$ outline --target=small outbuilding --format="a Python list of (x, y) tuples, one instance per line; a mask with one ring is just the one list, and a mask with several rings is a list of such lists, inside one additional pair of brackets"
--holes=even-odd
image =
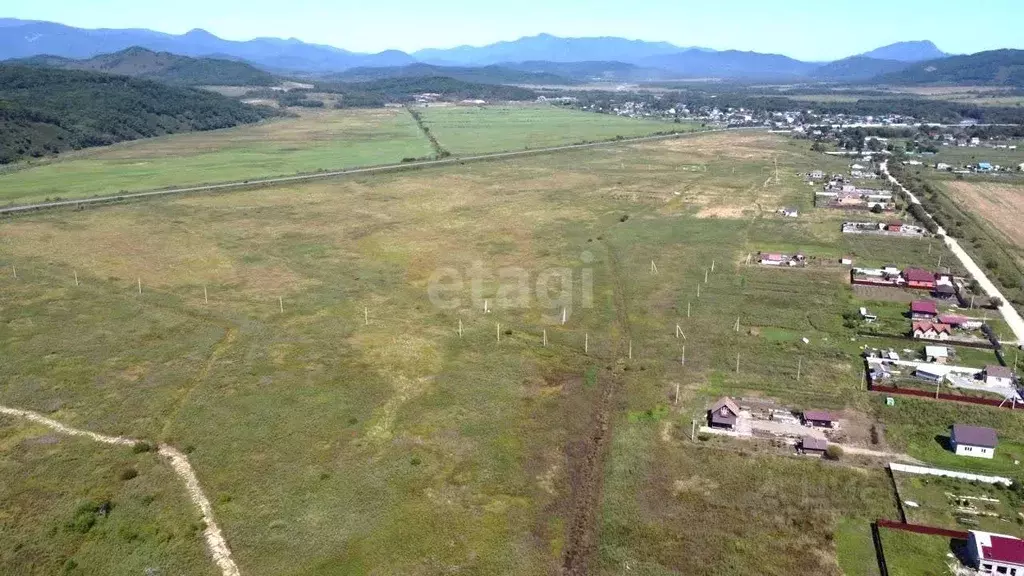
[(925, 346), (925, 355), (928, 362), (943, 364), (947, 363), (949, 359), (949, 348), (945, 346)]
[(997, 432), (991, 428), (959, 424), (953, 424), (950, 439), (950, 448), (958, 455), (990, 459), (994, 458), (994, 453), (997, 443)]
[(804, 426), (819, 428), (833, 428), (837, 427), (839, 421), (834, 415), (829, 412), (820, 410), (809, 410), (802, 413)]
[(735, 426), (740, 413), (740, 409), (731, 398), (723, 397), (713, 405), (708, 414), (710, 427), (715, 428), (733, 429)]
[(800, 442), (801, 451), (806, 454), (812, 454), (823, 455), (826, 451), (828, 447), (828, 442), (826, 439), (808, 435), (802, 438)]

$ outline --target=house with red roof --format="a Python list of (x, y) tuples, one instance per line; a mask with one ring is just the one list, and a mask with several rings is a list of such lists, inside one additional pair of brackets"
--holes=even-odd
[(908, 268), (901, 273), (908, 287), (912, 288), (932, 290), (936, 287), (935, 275), (931, 272), (917, 268)]
[(948, 340), (952, 334), (951, 328), (949, 325), (936, 322), (926, 321), (914, 321), (912, 327), (912, 334), (915, 339), (936, 340)]
[(938, 309), (934, 301), (913, 301), (910, 306), (911, 317), (915, 319), (934, 320), (938, 315)]
[(967, 551), (969, 562), (981, 575), (997, 574), (1011, 576), (1024, 576), (1024, 540), (1011, 536), (980, 531), (973, 530), (969, 532)]
[(897, 220), (898, 221), (893, 221), (886, 224), (886, 231), (891, 232), (898, 233), (902, 231), (903, 223)]

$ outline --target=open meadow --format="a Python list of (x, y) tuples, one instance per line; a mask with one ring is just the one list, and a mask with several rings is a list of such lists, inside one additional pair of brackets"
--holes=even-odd
[(47, 429), (0, 417), (0, 540), (0, 573), (26, 575), (77, 574), (112, 575), (155, 573), (213, 576), (216, 572), (203, 547), (201, 524), (183, 487), (155, 453), (133, 452), (131, 448), (103, 446), (87, 440), (62, 436)]
[[(795, 408), (827, 408), (885, 422), (896, 448), (941, 463), (934, 438), (962, 409), (943, 405), (927, 421), (902, 400), (889, 408), (865, 391), (859, 339), (841, 316), (857, 303), (838, 258), (851, 252), (866, 261), (930, 267), (943, 249), (924, 240), (842, 236), (839, 225), (850, 214), (813, 208), (813, 191), (800, 175), (813, 169), (841, 171), (846, 161), (812, 154), (805, 143), (763, 133), (723, 133), (218, 194), (185, 196), (88, 210), (33, 214), (0, 222), (0, 404), (40, 411), (71, 426), (169, 443), (188, 452), (243, 574), (658, 574), (873, 575), (869, 521), (897, 516), (883, 469), (766, 454), (742, 442), (708, 443), (690, 440), (691, 425), (720, 394), (773, 397)], [(746, 259), (761, 250), (802, 250), (821, 259), (805, 269), (766, 269)], [(27, 489), (25, 466), (1, 451), (14, 490)], [(790, 220), (774, 213), (780, 206), (800, 206), (803, 217)], [(193, 561), (183, 553), (163, 570)], [(1010, 419), (1014, 413), (977, 408)], [(1020, 427), (1007, 423), (1008, 441)]]
[(172, 187), (231, 181), (398, 162), (405, 158), (427, 157), (432, 153), (429, 143), (408, 113), (401, 109), (371, 110), (329, 110), (299, 109), (298, 117), (277, 119), (254, 125), (203, 132), (195, 132), (134, 141), (72, 153), (0, 174), (0, 203), (21, 203), (59, 198), (69, 199)]
[(944, 181), (945, 190), (966, 210), (973, 212), (992, 225), (1024, 257), (1024, 227), (1020, 226), (1024, 218), (1024, 183), (973, 182), (965, 180)]
[(512, 106), (430, 106), (419, 110), (427, 126), (445, 149), (454, 154), (466, 154), (520, 150), (556, 146), (589, 141), (595, 141), (651, 135), (660, 132), (696, 130), (698, 125), (691, 123), (676, 124), (657, 120), (641, 120), (603, 114), (592, 113), (546, 105), (516, 105)]

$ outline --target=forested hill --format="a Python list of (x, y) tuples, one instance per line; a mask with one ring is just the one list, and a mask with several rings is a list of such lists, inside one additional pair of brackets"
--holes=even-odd
[(92, 72), (0, 65), (0, 163), (8, 163), (28, 157), (37, 157), (64, 151), (172, 133), (215, 129), (255, 122), (278, 113), (272, 109), (249, 106), (220, 95), (196, 89), (174, 87), (152, 81)]
[(932, 60), (915, 64), (901, 71), (876, 77), (875, 82), (898, 85), (927, 84), (977, 86), (983, 85), (1024, 87), (1024, 50), (1015, 50), (1005, 49), (960, 56), (953, 56), (937, 60)]
[(194, 58), (163, 52), (155, 52), (141, 47), (133, 47), (115, 53), (99, 55), (88, 59), (78, 60), (56, 56), (44, 55), (6, 62), (6, 64), (91, 71), (130, 76), (189, 86), (208, 85), (273, 86), (281, 81), (278, 77), (256, 68), (248, 63), (216, 58)]

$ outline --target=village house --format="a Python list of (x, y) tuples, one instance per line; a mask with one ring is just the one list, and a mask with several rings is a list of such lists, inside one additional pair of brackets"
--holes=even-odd
[(911, 318), (916, 319), (930, 320), (935, 319), (938, 315), (937, 305), (931, 301), (921, 301), (915, 301), (910, 304), (910, 310)]
[(823, 171), (819, 170), (815, 170), (811, 172), (810, 172), (809, 176), (811, 179), (818, 180), (824, 179), (825, 175)]
[(913, 288), (932, 290), (936, 287), (936, 283), (934, 274), (925, 270), (917, 268), (909, 268), (903, 271), (902, 275), (905, 280), (908, 287)]
[(992, 386), (1009, 387), (1014, 385), (1015, 376), (1011, 368), (995, 365), (989, 365), (984, 369), (985, 380), (986, 384)]
[(716, 428), (733, 429), (740, 414), (740, 410), (733, 400), (727, 397), (722, 397), (709, 411), (709, 427)]
[(951, 283), (937, 283), (935, 287), (932, 291), (932, 296), (944, 300), (951, 300), (956, 298), (956, 289)]
[(799, 216), (799, 212), (797, 208), (783, 208), (779, 211), (783, 216), (795, 218)]
[(777, 253), (769, 253), (765, 254), (760, 255), (759, 263), (763, 265), (772, 266), (781, 266), (785, 259), (784, 255)]
[(885, 231), (890, 232), (898, 233), (902, 231), (903, 226), (903, 222), (899, 221), (893, 221), (885, 224)]
[(960, 424), (954, 424), (951, 431), (950, 442), (950, 447), (956, 455), (992, 459), (997, 443), (997, 434), (995, 430), (990, 428)]
[(980, 575), (995, 575), (1018, 576), (1024, 575), (1024, 541), (1012, 536), (973, 530), (970, 529), (966, 551), (970, 565), (977, 570)]
[(936, 169), (942, 171), (946, 171), (951, 170), (952, 166), (946, 163), (939, 162), (935, 166)]
[(829, 412), (820, 410), (809, 410), (802, 413), (803, 425), (816, 428), (828, 428), (830, 429), (838, 427), (839, 420)]
[(950, 326), (945, 324), (927, 321), (914, 321), (912, 327), (912, 334), (915, 339), (934, 340), (944, 341), (949, 339), (952, 334)]
[(800, 442), (800, 448), (802, 453), (809, 454), (823, 455), (826, 451), (828, 447), (828, 440), (808, 435), (802, 438)]

